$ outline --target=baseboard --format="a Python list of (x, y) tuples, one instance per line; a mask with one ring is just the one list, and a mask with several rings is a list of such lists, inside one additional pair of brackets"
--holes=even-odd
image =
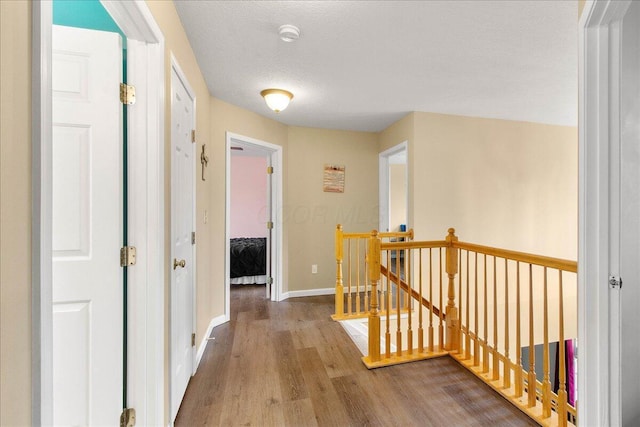
[(212, 319), (209, 324), (206, 332), (198, 348), (196, 356), (195, 366), (194, 373), (198, 367), (207, 345), (209, 342), (209, 338), (212, 332), (213, 328), (222, 324), (228, 321), (225, 315), (221, 315)]
[(330, 295), (335, 294), (335, 288), (334, 287), (330, 288), (325, 288), (306, 290), (299, 290), (291, 291), (281, 294), (281, 300), (284, 300), (290, 298), (305, 297), (309, 296)]

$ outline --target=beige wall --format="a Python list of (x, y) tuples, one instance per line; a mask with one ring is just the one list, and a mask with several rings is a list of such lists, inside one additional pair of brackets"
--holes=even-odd
[[(289, 273), (288, 290), (299, 290), (323, 288), (331, 288), (335, 286), (334, 236), (336, 224), (342, 223), (346, 232), (365, 232), (378, 228), (378, 154), (377, 135), (373, 133), (328, 130), (311, 128), (290, 127), (287, 156), (288, 168), (288, 191), (284, 209), (284, 222), (289, 235)], [(323, 164), (339, 164), (345, 166), (345, 193), (323, 192)], [(318, 274), (311, 274), (311, 264), (318, 264)]]
[(577, 128), (512, 121), (475, 118), (429, 113), (415, 113), (415, 138), (412, 157), (414, 181), (422, 184), (413, 196), (416, 239), (436, 239), (445, 237), (447, 227), (455, 227), (461, 240), (510, 249), (577, 260), (577, 183), (578, 171)]
[(0, 426), (27, 425), (31, 423), (31, 243), (31, 108), (31, 87), (30, 83), (31, 69), (30, 51), (31, 47), (31, 6), (29, 2), (14, 2), (0, 1), (0, 379)]

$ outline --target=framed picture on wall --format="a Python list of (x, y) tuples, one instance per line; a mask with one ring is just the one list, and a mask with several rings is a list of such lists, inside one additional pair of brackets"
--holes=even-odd
[(344, 193), (345, 175), (345, 165), (339, 165), (325, 164), (324, 167), (323, 192)]

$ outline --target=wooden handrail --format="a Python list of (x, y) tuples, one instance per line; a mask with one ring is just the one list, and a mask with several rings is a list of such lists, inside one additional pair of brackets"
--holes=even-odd
[[(454, 242), (453, 247), (461, 249), (484, 254), (496, 257), (540, 266), (575, 273), (577, 272), (577, 262), (569, 260), (543, 256), (503, 249), (463, 242)], [(418, 244), (422, 242), (417, 241), (412, 243)]]
[[(411, 288), (410, 288), (408, 283), (401, 279), (398, 279), (398, 276), (392, 272), (388, 272), (388, 269), (384, 266), (381, 265), (381, 274), (390, 278), (390, 280), (400, 286), (402, 290), (406, 292), (410, 292), (410, 296), (415, 300), (419, 302), (426, 308), (433, 311), (434, 315), (438, 316), (440, 315), (440, 311), (438, 307), (432, 305), (432, 303), (427, 299), (423, 297), (421, 299), (418, 292)], [(446, 315), (443, 314), (443, 318), (446, 319)]]

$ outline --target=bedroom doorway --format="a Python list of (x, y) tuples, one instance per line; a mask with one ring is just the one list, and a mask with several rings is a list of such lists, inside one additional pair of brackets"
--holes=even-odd
[(379, 154), (379, 192), (380, 220), (379, 229), (385, 231), (405, 231), (407, 227), (408, 217), (408, 159), (407, 140), (395, 146), (390, 148)]
[(280, 273), (282, 269), (281, 254), (282, 231), (278, 215), (282, 210), (282, 147), (262, 141), (227, 132), (226, 151), (227, 178), (226, 183), (226, 226), (225, 301), (225, 314), (228, 320), (230, 313), (231, 286), (265, 285), (265, 298), (274, 301), (280, 300), (282, 278)]

